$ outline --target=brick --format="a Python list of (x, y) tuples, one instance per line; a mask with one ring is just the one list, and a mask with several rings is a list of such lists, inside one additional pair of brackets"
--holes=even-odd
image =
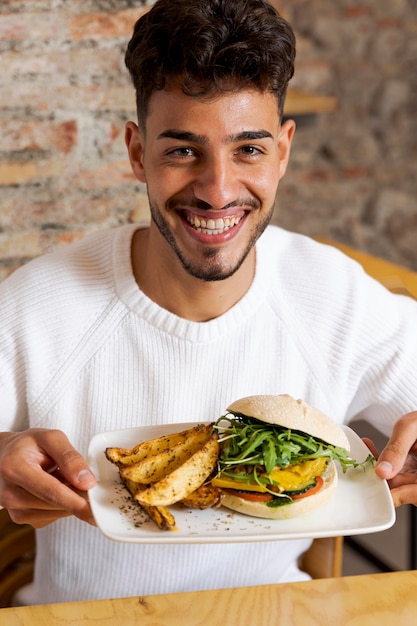
[(9, 185), (24, 184), (38, 180), (62, 175), (65, 171), (65, 166), (64, 162), (59, 160), (47, 161), (32, 162), (22, 163), (18, 162), (0, 163), (0, 185)]
[(298, 89), (305, 92), (322, 93), (324, 89), (330, 88), (333, 93), (334, 89), (334, 79), (330, 62), (324, 59), (311, 59), (307, 60), (300, 60), (297, 66), (297, 72), (291, 84), (294, 89)]
[(64, 40), (69, 38), (69, 30), (67, 22), (64, 17), (60, 16), (59, 12), (49, 12), (45, 13), (32, 13), (2, 14), (0, 18), (0, 40), (19, 41), (29, 40), (32, 41), (48, 41), (57, 39)]
[(133, 174), (127, 158), (123, 160), (106, 163), (98, 163), (93, 167), (88, 168), (84, 167), (76, 175), (72, 181), (69, 181), (71, 185), (76, 184), (78, 189), (85, 190), (96, 188), (102, 190), (127, 184), (130, 185), (137, 181)]
[(378, 28), (383, 29), (402, 29), (402, 22), (400, 18), (399, 17), (391, 16), (385, 16), (377, 20), (377, 24)]
[(150, 217), (149, 204), (148, 198), (146, 194), (137, 194), (135, 205), (129, 214), (129, 221), (134, 222), (139, 222), (149, 220)]
[(134, 8), (112, 13), (105, 13), (101, 12), (93, 13), (87, 13), (75, 16), (69, 20), (69, 26), (73, 40), (81, 40), (85, 39), (94, 40), (101, 40), (111, 38), (130, 38), (135, 22), (149, 9), (143, 8)]
[(76, 143), (78, 134), (77, 124), (75, 120), (70, 120), (54, 126), (56, 132), (52, 140), (57, 150), (60, 152), (66, 153), (70, 152), (73, 147)]
[(57, 83), (62, 84), (64, 78), (70, 76), (92, 76), (96, 82), (96, 77), (101, 75), (114, 76), (121, 70), (123, 58), (117, 46), (110, 49), (102, 48), (100, 50), (89, 48), (62, 49), (62, 45), (57, 45), (56, 49), (46, 51), (41, 47), (28, 50), (10, 50), (0, 54), (0, 75), (3, 80), (7, 77), (17, 78), (22, 75), (37, 75), (54, 76)]
[(11, 232), (6, 234), (0, 232), (0, 257), (11, 259), (14, 258), (32, 258), (42, 253), (42, 249), (39, 243), (39, 234), (36, 230), (29, 232), (23, 232), (15, 233)]
[(39, 238), (39, 242), (41, 253), (50, 252), (55, 249), (60, 248), (79, 240), (86, 236), (90, 232), (97, 228), (91, 228), (91, 231), (81, 231), (77, 230), (71, 231), (66, 230), (60, 231), (51, 229), (50, 231), (43, 230)]
[(71, 151), (77, 140), (78, 135), (77, 120), (68, 120), (58, 124), (42, 122), (26, 122), (10, 121), (6, 122), (0, 120), (0, 135), (2, 139), (1, 147), (2, 151), (43, 150), (49, 150), (53, 149), (65, 154)]
[(372, 170), (370, 167), (352, 166), (343, 168), (343, 177), (346, 179), (360, 179), (364, 178), (366, 179), (372, 176)]
[(357, 6), (350, 6), (345, 8), (343, 12), (345, 17), (349, 19), (355, 19), (360, 18), (366, 16), (366, 17), (372, 15), (373, 11), (371, 7), (364, 6), (360, 6), (356, 5)]
[[(115, 204), (114, 200), (103, 198), (98, 199), (85, 194), (81, 198), (77, 188), (69, 189), (63, 194), (54, 184), (48, 192), (32, 188), (29, 199), (22, 198), (21, 192), (14, 188), (4, 189), (2, 195), (3, 201), (0, 213), (0, 230), (39, 230), (46, 225), (57, 225), (61, 228), (75, 224), (84, 228), (88, 224), (110, 222), (112, 218), (112, 212)], [(46, 196), (48, 200), (44, 200)]]
[(48, 230), (27, 232), (26, 231), (6, 234), (0, 233), (0, 257), (10, 260), (15, 259), (20, 259), (24, 260), (36, 257), (47, 252), (51, 252), (55, 248), (64, 246), (69, 244), (84, 237), (88, 231), (82, 231), (78, 230), (70, 231), (57, 231), (52, 229)]
[(99, 111), (104, 110), (125, 111), (130, 114), (135, 113), (135, 100), (134, 91), (126, 75), (125, 84), (118, 86), (99, 86), (93, 85), (76, 87), (57, 85), (51, 84), (46, 77), (35, 83), (20, 79), (18, 84), (14, 84), (3, 107), (6, 103), (12, 117), (16, 117), (15, 111), (18, 109), (17, 117), (20, 118), (21, 114), (20, 109), (25, 108), (33, 109), (39, 112), (57, 111), (78, 110)]

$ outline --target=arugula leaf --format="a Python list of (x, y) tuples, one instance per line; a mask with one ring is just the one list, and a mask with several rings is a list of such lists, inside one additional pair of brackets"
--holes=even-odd
[[(373, 463), (375, 459), (370, 453), (363, 463), (355, 461), (344, 448), (338, 447), (299, 431), (265, 423), (238, 413), (227, 413), (215, 423), (214, 428), (218, 430), (221, 450), (218, 466), (219, 474), (229, 475), (248, 483), (254, 481), (259, 484), (269, 482), (263, 477), (259, 476), (259, 466), (265, 467), (266, 473), (270, 473), (275, 466), (285, 467), (291, 464), (298, 463), (317, 458), (328, 458), (339, 462), (344, 473), (351, 467), (363, 467), (369, 463)], [(237, 466), (245, 466), (244, 471), (236, 471)]]

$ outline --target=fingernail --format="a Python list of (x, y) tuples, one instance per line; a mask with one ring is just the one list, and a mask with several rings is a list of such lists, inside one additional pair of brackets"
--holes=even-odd
[(92, 473), (88, 470), (83, 469), (85, 470), (81, 470), (78, 474), (77, 479), (80, 484), (85, 483), (90, 483), (95, 480), (95, 479)]
[(392, 465), (390, 462), (384, 461), (382, 461), (378, 463), (377, 464), (378, 469), (382, 470), (384, 474), (391, 474), (393, 469)]

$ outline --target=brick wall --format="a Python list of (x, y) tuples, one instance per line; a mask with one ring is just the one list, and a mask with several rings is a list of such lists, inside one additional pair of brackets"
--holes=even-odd
[(280, 204), (277, 220), (290, 229), (333, 238), (417, 270), (417, 0), (294, 0), (283, 3), (298, 35), (298, 57), (293, 86), (336, 96), (339, 105), (335, 112), (300, 122), (293, 151), (292, 165), (281, 189)]
[[(131, 173), (123, 141), (124, 122), (135, 117), (133, 92), (122, 57), (134, 22), (152, 1), (116, 0), (2, 0), (0, 7), (0, 280), (31, 258), (84, 236), (88, 232), (147, 217), (146, 195)], [(415, 0), (362, 0), (283, 0), (278, 2), (298, 34), (298, 58), (293, 87), (338, 97), (336, 112), (299, 118), (291, 167), (281, 187), (275, 222), (310, 235), (331, 237), (417, 269), (416, 142), (417, 21)]]

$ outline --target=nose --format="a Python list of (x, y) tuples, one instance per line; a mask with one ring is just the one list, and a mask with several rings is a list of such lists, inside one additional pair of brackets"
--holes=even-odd
[(195, 197), (206, 203), (212, 208), (217, 209), (221, 209), (235, 201), (239, 198), (239, 191), (241, 184), (239, 180), (236, 164), (227, 157), (221, 155), (217, 155), (206, 159), (201, 163), (195, 180), (193, 186), (193, 192)]

